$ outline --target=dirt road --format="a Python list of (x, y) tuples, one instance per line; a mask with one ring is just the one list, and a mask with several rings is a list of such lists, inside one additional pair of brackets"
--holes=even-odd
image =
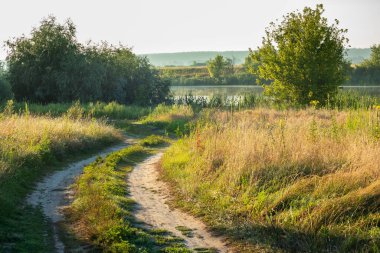
[(162, 152), (150, 157), (135, 167), (128, 177), (128, 182), (131, 198), (137, 202), (137, 209), (135, 215), (136, 219), (155, 228), (159, 228), (167, 230), (171, 232), (175, 235), (184, 239), (187, 246), (192, 249), (203, 248), (213, 248), (218, 250), (218, 252), (229, 252), (222, 239), (213, 235), (206, 230), (206, 226), (199, 220), (177, 209), (171, 209), (166, 203), (169, 192), (167, 185), (163, 182), (157, 179), (159, 175), (156, 166), (162, 155)]
[(82, 172), (84, 167), (95, 160), (99, 156), (103, 157), (112, 152), (122, 149), (135, 141), (133, 138), (126, 138), (122, 144), (112, 147), (98, 154), (86, 159), (74, 163), (59, 171), (53, 173), (44, 178), (42, 182), (38, 183), (36, 188), (27, 199), (27, 203), (35, 207), (40, 206), (45, 216), (51, 220), (53, 224), (54, 239), (56, 252), (61, 253), (65, 252), (65, 247), (58, 235), (58, 228), (57, 223), (63, 220), (64, 218), (61, 210), (70, 203), (70, 199), (68, 198), (69, 192), (69, 187), (74, 181), (77, 176)]
[[(156, 165), (163, 153), (158, 153), (138, 164), (130, 174), (128, 178), (128, 184), (131, 196), (138, 204), (135, 215), (137, 219), (147, 225), (155, 228), (166, 229), (175, 235), (184, 239), (187, 246), (192, 249), (203, 248), (215, 249), (219, 252), (229, 252), (222, 239), (213, 235), (207, 231), (205, 225), (199, 220), (177, 209), (170, 209), (166, 202), (169, 193), (167, 185), (163, 182), (158, 180), (158, 173)], [(122, 145), (115, 146), (89, 158), (74, 163), (59, 171), (53, 173), (44, 178), (42, 182), (38, 183), (36, 189), (27, 197), (27, 203), (35, 207), (41, 207), (44, 215), (52, 221), (56, 252), (61, 253), (65, 252), (65, 246), (59, 237), (58, 228), (58, 223), (63, 221), (64, 217), (61, 210), (71, 203), (69, 186), (74, 183), (75, 178), (82, 172), (84, 167), (95, 160), (99, 156), (103, 157), (110, 153), (121, 149), (136, 141), (135, 139), (127, 138)]]

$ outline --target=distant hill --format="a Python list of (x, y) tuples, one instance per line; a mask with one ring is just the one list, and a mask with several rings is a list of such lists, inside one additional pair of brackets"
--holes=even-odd
[[(235, 64), (240, 64), (244, 63), (244, 60), (248, 54), (248, 51), (220, 51), (222, 52), (214, 51), (202, 51), (198, 52), (189, 52), (167, 53), (143, 54), (141, 56), (146, 56), (154, 66), (189, 66), (195, 63), (204, 63), (213, 58), (218, 54), (233, 59)], [(353, 64), (357, 64), (361, 62), (365, 59), (369, 58), (370, 54), (370, 48), (361, 49), (355, 48), (351, 48), (353, 49), (348, 49), (348, 53), (347, 57)]]
[(371, 49), (369, 48), (351, 48), (353, 49), (348, 49), (347, 53), (347, 57), (353, 64), (357, 64), (362, 62), (364, 60), (369, 58), (370, 57)]

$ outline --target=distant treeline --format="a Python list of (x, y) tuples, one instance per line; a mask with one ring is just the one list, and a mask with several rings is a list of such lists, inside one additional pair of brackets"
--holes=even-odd
[(11, 90), (15, 99), (19, 101), (27, 101), (43, 103), (62, 102), (70, 102), (74, 100), (79, 100), (84, 102), (95, 101), (115, 101), (126, 104), (136, 103), (141, 104), (154, 104), (163, 101), (169, 92), (169, 82), (161, 78), (158, 71), (151, 66), (147, 58), (135, 55), (130, 48), (120, 45), (115, 47), (104, 42), (99, 45), (81, 44), (76, 40), (76, 26), (69, 20), (63, 24), (59, 24), (54, 17), (48, 17), (42, 21), (39, 27), (33, 29), (30, 37), (23, 36), (6, 42), (8, 48), (7, 65), (0, 73), (0, 99), (12, 96)]
[[(252, 85), (256, 84), (257, 77), (248, 70), (251, 68), (257, 68), (260, 64), (260, 62), (251, 62), (249, 57), (247, 57), (243, 65), (233, 65), (233, 60), (222, 56), (223, 55), (217, 55), (214, 59), (210, 60), (203, 66), (197, 66), (193, 64), (195, 66), (171, 67), (164, 67), (160, 68), (160, 74), (161, 76), (170, 80), (172, 85), (181, 86), (204, 85)], [(368, 85), (380, 87), (380, 45), (375, 45), (371, 47), (370, 56), (360, 64), (354, 65), (349, 62), (345, 63), (347, 80), (341, 85), (368, 86)], [(215, 73), (219, 73), (218, 77), (215, 76)]]
[(251, 85), (256, 83), (256, 79), (253, 75), (246, 72), (244, 66), (238, 65), (239, 66), (234, 66), (233, 73), (224, 77), (220, 80), (211, 77), (209, 72), (206, 66), (179, 67), (164, 67), (159, 69), (161, 76), (165, 78), (170, 80), (171, 85), (178, 86), (215, 85)]
[[(170, 80), (171, 85), (175, 86), (220, 85), (256, 85), (256, 78), (254, 75), (247, 73), (242, 65), (238, 66), (235, 66), (233, 74), (222, 79), (222, 82), (219, 82), (213, 78), (210, 77), (206, 66), (198, 67), (164, 67), (159, 69), (162, 77)], [(380, 67), (360, 65), (348, 68), (347, 81), (342, 85), (363, 86), (371, 85), (376, 86), (380, 86)]]
[(346, 81), (345, 85), (354, 85), (363, 86), (370, 85), (379, 86), (380, 88), (380, 66), (379, 66), (357, 65), (359, 66), (352, 67), (350, 70), (349, 77), (348, 81)]
[[(192, 52), (163, 53), (150, 54), (146, 54), (142, 55), (148, 58), (152, 64), (159, 67), (172, 66), (195, 66), (206, 65), (206, 62), (218, 55), (231, 59), (235, 65), (239, 65), (244, 63), (247, 56), (248, 56), (249, 52), (248, 50), (244, 51), (214, 51)], [(370, 57), (371, 48), (347, 48), (347, 54), (346, 58), (353, 64), (359, 64)]]

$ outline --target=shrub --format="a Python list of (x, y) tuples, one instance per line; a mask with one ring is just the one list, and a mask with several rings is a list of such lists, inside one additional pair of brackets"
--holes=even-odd
[(84, 102), (102, 101), (107, 102), (115, 101), (125, 104), (137, 103), (142, 104), (157, 104), (164, 101), (169, 91), (169, 82), (165, 79), (160, 78), (157, 70), (153, 69), (146, 58), (135, 55), (130, 48), (121, 45), (117, 47), (104, 43), (100, 45), (82, 45), (77, 41), (75, 25), (69, 20), (63, 24), (59, 24), (54, 16), (42, 20), (39, 27), (33, 28), (30, 38), (23, 36), (6, 42), (10, 52), (7, 58), (9, 68), (7, 74), (16, 100), (43, 103), (71, 102), (77, 100)]
[(328, 22), (322, 15), (324, 11), (323, 5), (317, 5), (316, 9), (305, 7), (302, 12), (293, 12), (286, 15), (283, 21), (279, 24), (272, 23), (266, 30), (266, 35), (263, 39), (262, 46), (256, 51), (250, 51), (251, 64), (250, 71), (258, 76), (261, 80), (271, 81), (270, 84), (264, 84), (266, 94), (275, 98), (278, 100), (291, 102), (303, 105), (307, 105), (314, 100), (318, 101), (322, 104), (325, 104), (329, 96), (335, 95), (339, 86), (344, 82), (348, 65), (345, 59), (345, 46), (348, 41), (345, 36), (346, 30), (338, 28), (339, 21), (337, 19), (331, 26)]

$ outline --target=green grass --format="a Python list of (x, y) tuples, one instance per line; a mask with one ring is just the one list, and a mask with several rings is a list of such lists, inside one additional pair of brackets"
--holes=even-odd
[(136, 227), (133, 218), (131, 214), (134, 203), (131, 199), (127, 197), (127, 184), (125, 179), (128, 173), (133, 169), (133, 165), (150, 155), (155, 151), (146, 147), (149, 146), (155, 146), (162, 143), (166, 139), (156, 136), (151, 136), (139, 142), (144, 145), (137, 144), (113, 153), (104, 158), (100, 158), (96, 161), (85, 168), (83, 173), (76, 182), (74, 188), (75, 189), (74, 200), (67, 212), (67, 216), (70, 224), (69, 226), (76, 237), (94, 245), (102, 251), (111, 252), (190, 252), (184, 246), (182, 240), (162, 230), (147, 230)]
[(156, 147), (161, 146), (165, 144), (170, 143), (171, 141), (169, 138), (157, 135), (150, 135), (141, 140), (139, 142), (140, 145), (146, 147)]
[(166, 105), (160, 104), (147, 116), (140, 121), (141, 124), (153, 126), (163, 129), (168, 133), (173, 133), (177, 135), (177, 136), (181, 136), (185, 134), (189, 131), (190, 126), (189, 122), (195, 117), (194, 112), (191, 106), (181, 105)]

